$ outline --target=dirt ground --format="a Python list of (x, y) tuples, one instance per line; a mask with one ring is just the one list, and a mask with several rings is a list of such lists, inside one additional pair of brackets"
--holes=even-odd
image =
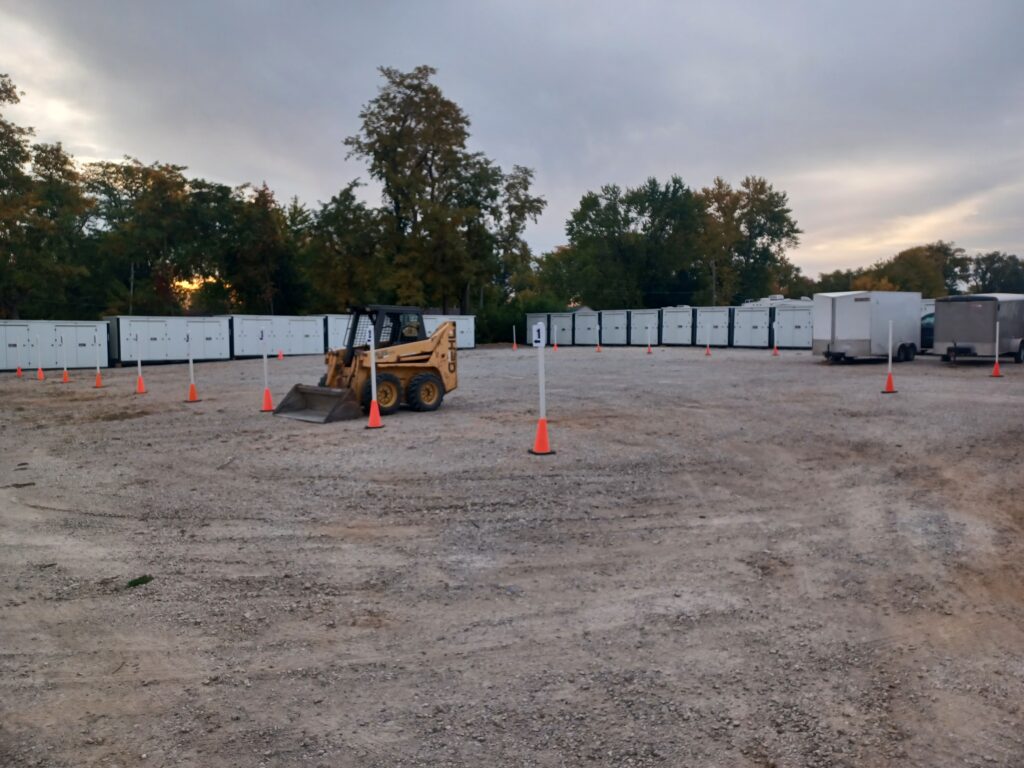
[[(1004, 365), (1004, 379), (989, 379), (987, 366), (952, 367), (927, 358), (896, 367), (897, 395), (883, 396), (884, 365), (826, 366), (808, 353), (685, 349), (563, 349), (546, 356), (553, 456), (530, 456), (536, 413), (536, 359), (533, 350), (479, 349), (461, 354), (460, 387), (434, 415), (401, 412), (372, 432), (357, 421), (318, 426), (260, 414), (260, 361), (198, 364), (199, 404), (186, 406), (187, 369), (179, 365), (147, 367), (148, 395), (133, 395), (134, 369), (105, 371), (106, 389), (93, 391), (90, 371), (73, 372), (72, 384), (0, 376), (0, 763), (4, 766), (813, 766), (1024, 766), (1024, 366)], [(320, 358), (270, 361), (276, 401), (297, 381), (316, 382)]]

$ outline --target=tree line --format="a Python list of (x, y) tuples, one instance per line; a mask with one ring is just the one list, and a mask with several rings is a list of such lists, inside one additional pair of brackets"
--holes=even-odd
[(8, 76), (0, 74), (0, 317), (90, 319), (109, 314), (325, 313), (364, 303), (400, 303), (476, 314), (480, 340), (503, 339), (524, 313), (585, 304), (595, 309), (730, 304), (777, 293), (798, 297), (822, 290), (875, 289), (919, 290), (928, 297), (972, 290), (1024, 292), (1024, 263), (1001, 251), (970, 256), (952, 243), (941, 241), (911, 248), (867, 268), (824, 273), (816, 282), (803, 274), (786, 256), (802, 235), (785, 194), (762, 177), (748, 176), (734, 186), (722, 178), (697, 190), (676, 176), (625, 189), (613, 184), (585, 193), (566, 221), (566, 244), (546, 254), (533, 254), (524, 237), (526, 227), (541, 215), (547, 202), (533, 191), (533, 170), (517, 164), (507, 171), (470, 145), (470, 118), (433, 83), (434, 69), (423, 65), (409, 72), (383, 67), (379, 92), (360, 112), (360, 130), (343, 142), (382, 191), (379, 206), (362, 201), (358, 178), (312, 208), (295, 198), (281, 203), (266, 184), (233, 187), (188, 175), (186, 166), (132, 159), (78, 164), (59, 143), (35, 142), (32, 128), (12, 123), (3, 112), (23, 96)]

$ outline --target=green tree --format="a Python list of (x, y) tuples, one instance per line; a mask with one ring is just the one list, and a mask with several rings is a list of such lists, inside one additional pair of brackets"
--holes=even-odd
[(971, 261), (971, 272), (970, 287), (973, 292), (985, 293), (996, 292), (1024, 293), (1024, 263), (1016, 256), (997, 251), (974, 255)]
[(0, 316), (18, 318), (21, 305), (31, 286), (33, 266), (25, 261), (24, 251), (25, 245), (24, 235), (25, 225), (32, 206), (32, 180), (27, 168), (31, 155), (30, 141), (34, 131), (5, 119), (2, 109), (6, 105), (20, 104), (20, 94), (8, 75), (0, 74)]

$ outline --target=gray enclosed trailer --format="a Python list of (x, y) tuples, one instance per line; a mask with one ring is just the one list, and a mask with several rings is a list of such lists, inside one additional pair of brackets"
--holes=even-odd
[(994, 358), (996, 354), (996, 322), (999, 322), (999, 343), (998, 356), (1013, 354), (1017, 363), (1024, 362), (1024, 294), (993, 293), (954, 296), (937, 299), (935, 303), (934, 336), (933, 353), (941, 355), (944, 361), (968, 357), (985, 357)]

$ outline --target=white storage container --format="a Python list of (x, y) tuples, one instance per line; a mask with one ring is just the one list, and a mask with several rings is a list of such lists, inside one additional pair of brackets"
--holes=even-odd
[[(424, 325), (425, 331), (428, 336), (432, 334), (442, 322), (451, 321), (456, 324), (456, 333), (457, 349), (475, 348), (475, 315), (424, 315)], [(544, 314), (538, 317), (545, 318)]]
[(893, 341), (892, 345), (894, 360), (912, 359), (921, 348), (921, 294), (916, 292), (860, 291), (815, 294), (813, 301), (813, 350), (833, 360), (869, 356), (887, 357), (889, 321), (893, 324)]
[(575, 345), (596, 346), (599, 340), (599, 316), (597, 312), (587, 309), (578, 310), (573, 313), (573, 339)]
[(600, 311), (600, 333), (602, 345), (625, 345), (628, 341), (628, 312), (624, 310)]
[(351, 319), (351, 315), (345, 314), (331, 314), (326, 316), (327, 330), (327, 349), (339, 349), (344, 348), (347, 344), (347, 337)]
[(0, 321), (0, 370), (14, 370), (19, 366), (26, 370), (41, 367), (45, 369), (62, 368), (66, 364), (68, 368), (79, 368), (108, 367), (107, 321), (34, 321)]
[(0, 320), (0, 370), (14, 370), (19, 367), (29, 369), (37, 367), (33, 359), (33, 352), (31, 348), (30, 329), (29, 321)]
[(629, 334), (630, 344), (635, 346), (658, 345), (660, 325), (659, 320), (659, 309), (644, 309), (642, 310), (630, 310), (629, 315)]
[(733, 333), (732, 346), (737, 347), (766, 348), (770, 347), (770, 324), (771, 308), (764, 306), (745, 305), (733, 308)]
[(785, 305), (786, 306), (775, 306), (774, 331), (775, 344), (781, 348), (800, 349), (810, 349), (812, 345), (812, 307), (806, 306)]
[(662, 338), (661, 343), (667, 345), (691, 345), (693, 337), (693, 308), (688, 307), (669, 307), (661, 309), (662, 321)]
[(548, 345), (553, 345), (556, 341), (560, 346), (573, 345), (573, 313), (563, 312), (565, 313), (550, 313), (548, 316)]
[(695, 336), (696, 344), (700, 346), (728, 346), (730, 339), (730, 307), (698, 307), (696, 311), (696, 332)]
[(112, 360), (125, 364), (134, 363), (140, 358), (144, 362), (186, 361), (191, 351), (194, 360), (230, 360), (230, 343), (229, 322), (227, 317), (116, 316), (110, 318), (110, 355)]
[(232, 357), (250, 357), (261, 356), (265, 349), (268, 355), (275, 355), (280, 351), (287, 355), (300, 355), (323, 354), (325, 345), (325, 315), (307, 316), (231, 315)]

